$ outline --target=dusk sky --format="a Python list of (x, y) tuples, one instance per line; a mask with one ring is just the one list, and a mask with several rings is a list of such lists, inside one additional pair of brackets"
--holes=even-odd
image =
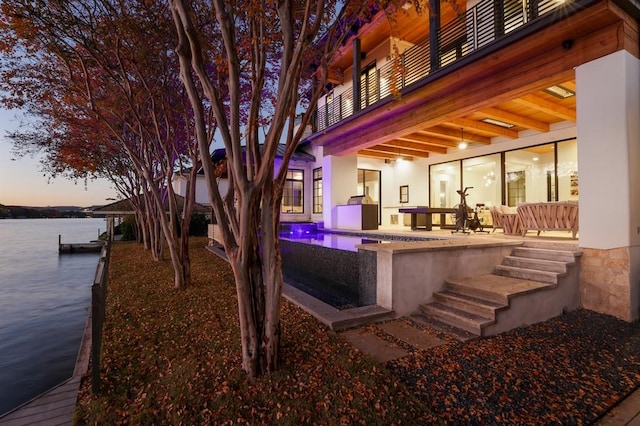
[(6, 137), (7, 132), (16, 128), (20, 124), (21, 118), (18, 111), (0, 110), (0, 204), (9, 205), (34, 206), (65, 206), (69, 205), (85, 207), (93, 205), (101, 205), (111, 203), (107, 198), (115, 198), (117, 193), (109, 182), (105, 180), (88, 181), (86, 187), (84, 181), (76, 182), (60, 178), (49, 180), (44, 176), (38, 159), (29, 157), (15, 158), (12, 153), (12, 146)]

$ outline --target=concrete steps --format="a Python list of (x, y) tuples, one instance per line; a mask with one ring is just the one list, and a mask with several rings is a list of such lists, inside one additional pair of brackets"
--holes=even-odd
[[(573, 307), (578, 301), (564, 300), (574, 298), (574, 291), (566, 292), (569, 296), (554, 297), (551, 292), (561, 286), (577, 288), (577, 274), (570, 271), (580, 253), (576, 246), (559, 243), (524, 242), (524, 246), (514, 248), (511, 255), (504, 258), (502, 264), (495, 267), (493, 273), (469, 277), (451, 278), (446, 281), (444, 290), (433, 295), (433, 302), (421, 306), (416, 316), (437, 328), (444, 324), (447, 328), (478, 336), (492, 335), (532, 321), (537, 322), (546, 320), (550, 312), (559, 314), (568, 306)], [(550, 299), (549, 303), (543, 301), (543, 309), (534, 309), (537, 305), (526, 302), (527, 297), (536, 302), (541, 298)], [(519, 309), (525, 312), (513, 312), (513, 300), (518, 300)]]
[(495, 323), (495, 318), (491, 318), (471, 313), (467, 311), (454, 308), (437, 302), (434, 302), (427, 305), (423, 305), (419, 308), (427, 318), (431, 318), (477, 335), (482, 335), (482, 330), (485, 326)]
[(544, 270), (523, 268), (514, 266), (510, 266), (502, 264), (495, 267), (493, 273), (497, 275), (514, 278), (524, 279), (552, 284), (557, 284), (558, 279), (561, 274)]

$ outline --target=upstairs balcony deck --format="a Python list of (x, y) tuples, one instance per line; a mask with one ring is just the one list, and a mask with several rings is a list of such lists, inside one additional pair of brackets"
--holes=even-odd
[(596, 2), (592, 0), (533, 0), (497, 2), (493, 0), (483, 0), (446, 24), (436, 31), (437, 37), (427, 38), (405, 51), (393, 60), (361, 77), (359, 92), (359, 108), (354, 104), (354, 89), (344, 92), (317, 108), (313, 128), (313, 132), (322, 132), (359, 112), (374, 107), (383, 101), (392, 100), (394, 95), (403, 93), (428, 83), (430, 77), (434, 78), (452, 71), (484, 55), (499, 49), (542, 28), (553, 24)]

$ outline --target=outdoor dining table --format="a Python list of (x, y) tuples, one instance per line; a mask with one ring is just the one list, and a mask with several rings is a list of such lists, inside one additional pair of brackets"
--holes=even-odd
[[(452, 208), (436, 208), (425, 206), (416, 206), (418, 207), (406, 208), (400, 208), (398, 212), (412, 215), (411, 216), (411, 230), (424, 230), (431, 231), (433, 225), (432, 214), (440, 214), (440, 224), (441, 228), (444, 227), (446, 214), (456, 213), (456, 209)], [(425, 215), (426, 219), (424, 226), (418, 226), (418, 215)]]

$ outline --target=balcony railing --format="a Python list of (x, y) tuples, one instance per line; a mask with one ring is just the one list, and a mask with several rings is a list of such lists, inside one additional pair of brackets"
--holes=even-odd
[[(443, 26), (438, 33), (437, 42), (437, 62), (432, 64), (430, 40), (426, 39), (403, 52), (397, 61), (390, 61), (376, 70), (373, 79), (371, 74), (361, 77), (360, 98), (360, 109), (364, 109), (421, 80), (430, 75), (431, 71), (443, 68), (474, 52), (508, 36), (537, 18), (551, 13), (564, 6), (565, 2), (558, 0), (503, 0), (499, 8), (495, 8), (496, 0), (483, 0), (460, 16)], [(353, 90), (347, 90), (317, 108), (314, 132), (322, 131), (354, 114)]]

